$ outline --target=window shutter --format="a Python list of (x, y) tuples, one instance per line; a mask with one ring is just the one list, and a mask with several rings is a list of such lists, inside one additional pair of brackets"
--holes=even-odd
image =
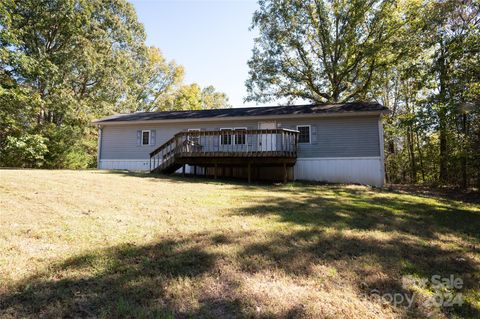
[(312, 141), (311, 142), (312, 144), (316, 144), (317, 142), (317, 129), (316, 125), (311, 125), (311, 137)]
[(137, 146), (141, 146), (142, 132), (141, 130), (137, 130)]
[(151, 130), (150, 137), (150, 144), (152, 145), (156, 145), (156, 130)]

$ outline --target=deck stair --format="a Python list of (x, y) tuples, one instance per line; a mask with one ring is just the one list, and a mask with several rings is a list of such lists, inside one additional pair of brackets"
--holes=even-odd
[(298, 138), (298, 131), (286, 129), (269, 129), (247, 130), (236, 130), (196, 131), (180, 132), (150, 153), (150, 172), (169, 174), (173, 173), (185, 165), (192, 165), (204, 167), (231, 166), (247, 166), (254, 165), (291, 167), (295, 164), (297, 156)]

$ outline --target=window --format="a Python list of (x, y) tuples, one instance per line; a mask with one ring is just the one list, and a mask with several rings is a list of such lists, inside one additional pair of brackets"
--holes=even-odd
[(298, 142), (301, 143), (310, 143), (310, 125), (301, 125), (297, 126), (297, 130), (299, 131), (299, 138)]
[[(194, 135), (190, 136), (189, 134), (188, 139), (188, 141), (190, 141), (194, 143), (195, 144), (199, 144), (200, 140), (200, 135)], [(200, 132), (200, 129), (188, 129), (188, 132)]]
[(243, 127), (240, 127), (236, 128), (221, 128), (220, 131), (225, 131), (221, 133), (220, 140), (220, 144), (223, 145), (245, 145), (246, 143), (246, 132), (247, 128)]
[(150, 145), (150, 130), (143, 130), (142, 133), (142, 145)]
[(221, 128), (220, 131), (221, 131), (220, 142), (221, 145), (231, 145), (232, 143), (232, 135), (228, 132), (233, 130), (230, 128)]
[(235, 133), (235, 144), (240, 145), (242, 145), (246, 144), (246, 128), (236, 128), (234, 129)]

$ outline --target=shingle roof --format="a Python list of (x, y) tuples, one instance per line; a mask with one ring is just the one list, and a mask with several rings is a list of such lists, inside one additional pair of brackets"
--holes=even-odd
[(94, 121), (96, 123), (135, 121), (142, 121), (188, 119), (217, 119), (231, 117), (266, 116), (319, 114), (332, 113), (347, 113), (370, 112), (388, 112), (388, 109), (379, 103), (373, 103), (353, 102), (355, 103), (331, 104), (319, 104), (301, 105), (279, 106), (253, 107), (203, 110), (181, 111), (147, 112), (139, 112), (127, 114), (120, 114), (107, 117)]

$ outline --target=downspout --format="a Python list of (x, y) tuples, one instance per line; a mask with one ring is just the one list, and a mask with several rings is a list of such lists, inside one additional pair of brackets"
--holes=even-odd
[(100, 169), (101, 157), (102, 143), (103, 129), (101, 125), (97, 125), (98, 129), (98, 138), (97, 155), (97, 169)]

